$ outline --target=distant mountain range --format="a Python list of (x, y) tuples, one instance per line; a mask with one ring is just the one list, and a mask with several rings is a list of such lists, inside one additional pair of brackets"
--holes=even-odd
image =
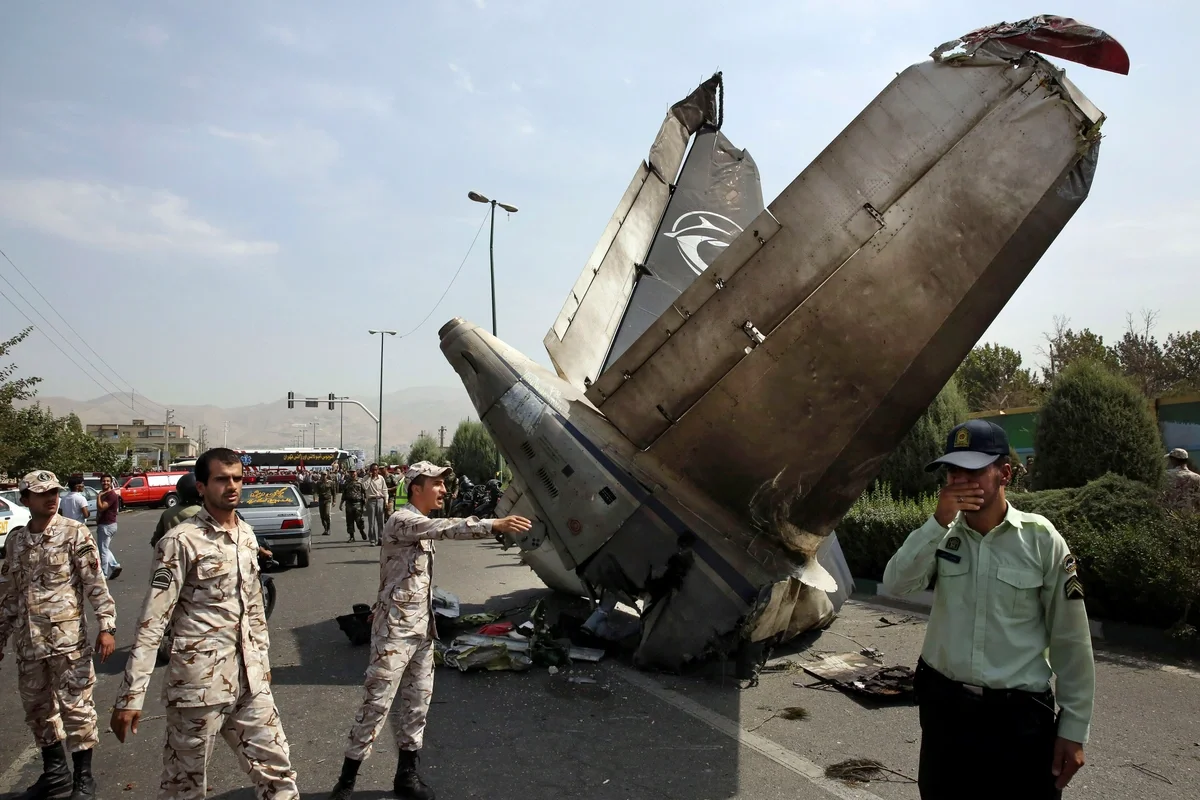
[[(227, 409), (211, 405), (173, 405), (174, 423), (184, 425), (189, 438), (200, 439), (200, 426), (207, 426), (206, 437), (208, 446), (219, 446), (225, 442), (224, 424), (228, 422), (228, 443), (230, 447), (245, 449), (293, 446), (301, 429), (295, 426), (317, 420), (316, 441), (317, 446), (337, 446), (339, 442), (339, 410), (330, 411), (324, 402), (317, 408), (305, 408), (298, 400), (296, 409), (287, 409), (285, 396), (271, 402)], [(435, 386), (403, 389), (383, 395), (383, 451), (404, 450), (423, 430), (437, 438), (439, 426), (446, 426), (445, 443), (449, 444), (456, 426), (461, 420), (478, 418), (464, 388)], [(86, 424), (128, 424), (134, 419), (144, 419), (148, 423), (164, 421), (165, 413), (155, 400), (138, 395), (132, 410), (129, 395), (109, 395), (84, 401), (60, 397), (38, 397), (24, 405), (40, 404), (59, 416), (74, 412)], [(358, 407), (347, 404), (344, 408), (344, 444), (347, 449), (362, 448), (370, 455), (374, 453), (376, 436), (375, 422)], [(353, 397), (378, 414), (378, 395), (371, 397)], [(305, 445), (313, 445), (313, 429), (310, 424), (305, 435)]]

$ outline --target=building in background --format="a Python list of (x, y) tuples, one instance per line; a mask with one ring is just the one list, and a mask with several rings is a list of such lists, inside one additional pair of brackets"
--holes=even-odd
[(162, 422), (151, 422), (141, 419), (133, 419), (130, 424), (110, 423), (85, 425), (87, 434), (120, 447), (123, 441), (128, 445), (136, 466), (141, 467), (161, 463), (163, 467), (175, 460), (196, 457), (199, 453), (199, 443), (187, 436), (185, 426), (176, 424), (166, 425)]

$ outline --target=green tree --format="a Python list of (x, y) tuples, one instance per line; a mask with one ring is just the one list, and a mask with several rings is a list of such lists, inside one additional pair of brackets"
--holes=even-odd
[[(0, 407), (10, 407), (14, 401), (31, 399), (36, 393), (36, 386), (42, 379), (38, 377), (12, 378), (18, 369), (15, 363), (0, 364)], [(4, 342), (0, 342), (0, 359), (6, 358), (15, 347), (26, 339), (33, 330), (31, 326), (25, 328), (17, 334)]]
[(1164, 356), (1172, 385), (1170, 391), (1176, 393), (1200, 392), (1200, 330), (1169, 334), (1164, 347)]
[(464, 420), (458, 425), (451, 443), (447, 449), (446, 456), (454, 467), (456, 474), (469, 476), (473, 481), (482, 483), (496, 476), (499, 466), (499, 455), (493, 439), (483, 424), (476, 421)]
[(413, 443), (410, 450), (407, 463), (411, 464), (420, 461), (428, 461), (434, 463), (442, 463), (443, 453), (436, 439), (426, 432), (422, 432)]
[(953, 376), (930, 405), (884, 462), (877, 479), (879, 485), (888, 485), (893, 496), (900, 498), (916, 498), (938, 490), (938, 474), (925, 472), (925, 466), (943, 453), (949, 430), (968, 417), (967, 404)]
[(1122, 338), (1113, 348), (1121, 372), (1133, 382), (1147, 398), (1155, 398), (1168, 391), (1174, 383), (1164, 350), (1153, 334), (1157, 316), (1155, 312), (1146, 312), (1143, 316), (1141, 326), (1135, 325), (1132, 315), (1127, 316), (1127, 329)]
[(1041, 400), (1042, 390), (1030, 369), (1022, 367), (1022, 354), (1011, 348), (996, 344), (986, 344), (974, 347), (955, 373), (956, 380), (971, 412), (1035, 405)]
[(1051, 385), (1066, 368), (1077, 361), (1088, 360), (1101, 364), (1111, 370), (1116, 371), (1120, 368), (1119, 359), (1114, 349), (1105, 345), (1103, 337), (1092, 332), (1086, 328), (1078, 332), (1071, 329), (1067, 317), (1055, 317), (1053, 332), (1043, 334), (1047, 345), (1040, 351), (1045, 360), (1042, 366), (1042, 374), (1046, 383)]
[(1096, 361), (1082, 360), (1071, 365), (1058, 377), (1041, 409), (1035, 437), (1036, 466), (1032, 474), (1035, 490), (1078, 487), (1111, 472), (1154, 486), (1161, 484), (1164, 473), (1163, 448), (1155, 416), (1148, 400), (1128, 379)]

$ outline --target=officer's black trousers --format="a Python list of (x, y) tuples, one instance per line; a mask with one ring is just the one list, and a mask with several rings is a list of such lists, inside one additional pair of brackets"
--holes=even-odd
[(922, 800), (960, 800), (964, 798), (1006, 800), (1060, 800), (1062, 793), (1054, 787), (1055, 779), (1051, 771), (1057, 725), (1052, 692), (1038, 694), (1020, 691), (987, 691), (977, 695), (919, 661), (915, 681), (922, 734), (918, 780)]

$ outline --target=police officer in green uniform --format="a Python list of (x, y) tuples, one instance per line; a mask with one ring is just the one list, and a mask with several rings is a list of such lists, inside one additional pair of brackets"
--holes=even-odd
[[(911, 534), (886, 566), (883, 585), (891, 595), (917, 594), (934, 582), (934, 599), (915, 682), (922, 733), (918, 786), (923, 800), (947, 798), (1057, 798), (1083, 763), (1093, 709), (1095, 678), (1089, 626), (1076, 561), (1063, 538), (1045, 517), (1019, 511), (1006, 500), (1005, 489), (1012, 479), (1007, 433), (994, 423), (974, 419), (951, 430), (944, 455), (926, 467), (930, 471), (946, 466), (947, 478), (932, 518)], [(1056, 676), (1058, 713), (1049, 680)]]
[(320, 518), (323, 526), (323, 535), (330, 536), (330, 510), (334, 493), (334, 482), (331, 474), (327, 471), (321, 473), (316, 482), (315, 489), (318, 498)]

